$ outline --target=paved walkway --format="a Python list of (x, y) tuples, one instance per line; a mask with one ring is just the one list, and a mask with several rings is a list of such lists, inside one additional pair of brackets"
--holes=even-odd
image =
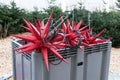
[(109, 75), (109, 80), (120, 80), (120, 71), (115, 71)]

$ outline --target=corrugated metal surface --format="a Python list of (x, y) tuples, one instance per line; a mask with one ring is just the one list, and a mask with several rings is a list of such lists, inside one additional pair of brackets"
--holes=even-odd
[[(16, 80), (108, 80), (109, 61), (110, 55), (111, 46), (111, 42), (107, 42), (105, 43), (93, 45), (94, 47), (95, 48), (91, 48), (85, 47), (84, 50), (80, 50), (76, 48), (67, 48), (62, 50), (58, 50), (59, 53), (70, 62), (68, 64), (63, 62), (60, 60), (59, 60), (52, 55), (50, 53), (49, 58), (49, 63), (50, 71), (48, 72), (45, 67), (43, 60), (40, 53), (32, 52), (32, 54), (24, 56), (20, 55), (22, 54), (18, 54), (16, 53), (18, 52), (13, 50), (13, 54), (14, 78)], [(13, 48), (20, 46), (26, 43), (24, 41), (22, 42), (14, 40), (13, 39), (12, 44)]]

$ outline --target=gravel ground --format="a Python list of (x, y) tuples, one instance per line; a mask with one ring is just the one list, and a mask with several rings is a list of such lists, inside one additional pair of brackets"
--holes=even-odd
[[(11, 47), (11, 37), (8, 37), (8, 38), (0, 40), (0, 76), (10, 72), (12, 71), (12, 57), (11, 54), (12, 56), (11, 50), (12, 52)], [(111, 53), (110, 68), (109, 72), (110, 74), (109, 78), (111, 79), (109, 80), (120, 80), (120, 78), (118, 79), (112, 79), (113, 77), (118, 76), (120, 77), (120, 48), (112, 48)], [(116, 74), (118, 75), (115, 75)]]
[(120, 48), (112, 48), (111, 53), (110, 68), (110, 73), (114, 73), (112, 72), (116, 71), (120, 72)]
[(8, 37), (8, 38), (0, 40), (0, 76), (12, 71), (12, 59), (11, 54), (12, 56), (11, 50), (12, 52), (11, 47), (11, 37)]

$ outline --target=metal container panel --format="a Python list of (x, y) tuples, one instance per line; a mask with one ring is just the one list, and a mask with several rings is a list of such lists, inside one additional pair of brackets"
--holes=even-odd
[[(13, 60), (14, 76), (14, 80), (108, 80), (109, 63), (110, 59), (111, 43), (112, 42), (107, 42), (105, 43), (93, 45), (95, 47), (93, 48), (84, 47), (83, 46), (84, 50), (80, 50), (76, 48), (70, 48), (72, 49), (67, 48), (64, 50), (58, 50), (59, 53), (70, 62), (68, 63), (62, 62), (56, 58), (52, 55), (49, 55), (49, 66), (50, 70), (48, 71), (47, 71), (42, 58), (41, 54), (35, 51), (33, 51), (31, 55), (22, 56), (21, 54), (17, 54), (17, 53), (18, 52), (13, 50)], [(15, 40), (17, 41), (15, 41), (13, 39), (12, 44), (13, 48), (20, 46), (26, 43)], [(58, 63), (60, 64), (57, 64)]]

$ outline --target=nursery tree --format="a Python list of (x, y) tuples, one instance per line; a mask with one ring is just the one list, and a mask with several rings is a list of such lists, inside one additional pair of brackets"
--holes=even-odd
[(9, 23), (8, 34), (11, 34), (21, 32), (24, 30), (20, 28), (22, 27), (18, 27), (22, 24), (22, 19), (25, 15), (26, 17), (26, 11), (23, 9), (21, 9), (17, 7), (15, 2), (11, 2), (10, 8), (9, 11), (11, 12), (10, 17), (12, 18), (10, 22)]
[(120, 7), (120, 0), (117, 0), (116, 5), (119, 9)]
[(3, 33), (2, 37), (6, 37), (7, 35), (7, 34), (9, 23), (10, 22), (12, 18), (10, 17), (11, 13), (9, 7), (6, 5), (0, 4), (0, 23), (2, 26), (2, 35)]
[(50, 6), (46, 9), (44, 9), (45, 13), (47, 13), (48, 15), (52, 12), (53, 14), (54, 12), (53, 17), (54, 18), (58, 19), (63, 13), (62, 14), (62, 9), (60, 7), (56, 6)]
[(104, 29), (105, 27), (106, 30), (103, 35), (103, 37), (111, 37), (112, 39), (112, 43), (114, 47), (120, 47), (120, 37), (119, 39), (120, 35), (120, 31), (119, 33), (120, 29), (120, 16), (118, 12), (116, 12), (112, 11), (108, 13), (99, 11), (94, 11), (91, 15), (91, 27), (92, 27), (94, 32), (96, 32), (96, 33), (102, 29)]
[(70, 16), (70, 18), (74, 19), (76, 21), (83, 20), (82, 26), (83, 25), (89, 24), (88, 23), (88, 15), (89, 11), (84, 8), (84, 6), (81, 7), (81, 4), (79, 4), (79, 8), (75, 8), (71, 11)]
[(39, 11), (37, 7), (34, 7), (34, 10), (29, 12), (27, 12), (27, 13), (24, 17), (28, 20), (33, 23), (34, 20), (33, 19), (37, 17), (37, 18), (41, 20), (45, 18), (46, 18), (47, 14), (48, 13), (44, 13), (44, 11)]
[(1, 13), (0, 18), (0, 24), (2, 24), (3, 29), (2, 33), (3, 31), (3, 35), (1, 36), (5, 37), (9, 34), (10, 34), (13, 33), (11, 34), (16, 33), (21, 31), (23, 30), (19, 27), (17, 26), (19, 25), (23, 22), (21, 22), (22, 20), (21, 19), (24, 15), (25, 17), (25, 10), (24, 9), (20, 9), (17, 7), (15, 2), (11, 2), (11, 4), (10, 5), (6, 5), (0, 4), (0, 15)]

